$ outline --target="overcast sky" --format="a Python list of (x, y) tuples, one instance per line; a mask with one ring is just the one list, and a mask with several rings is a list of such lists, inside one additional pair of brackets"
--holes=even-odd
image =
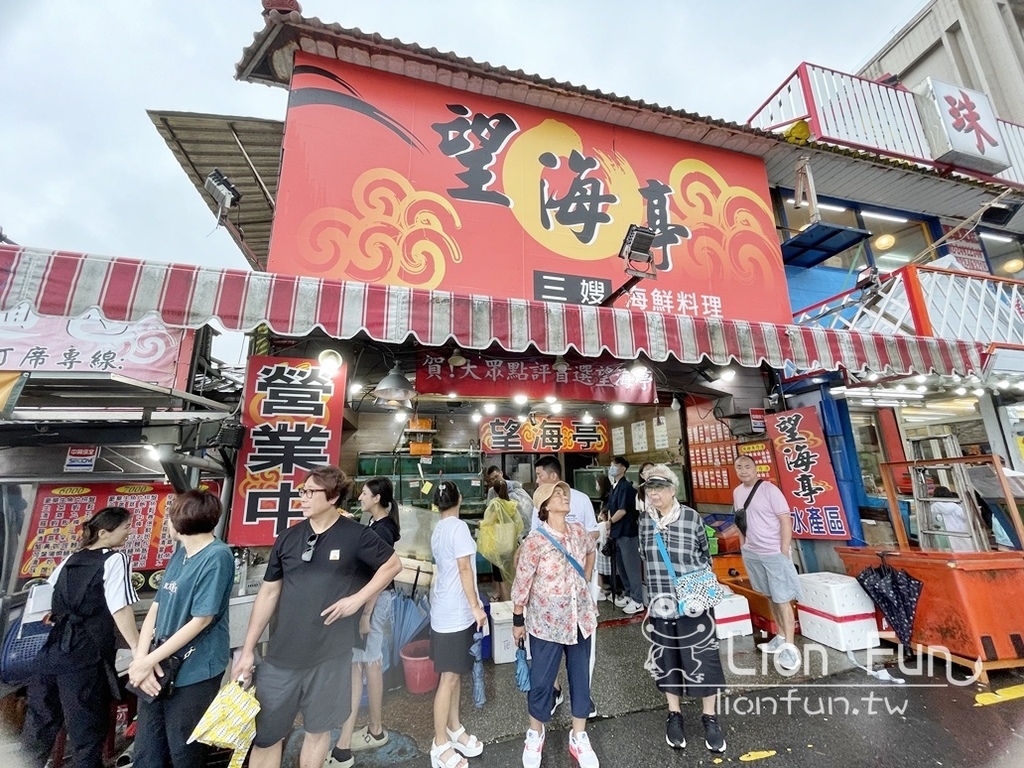
[[(8, 237), (23, 245), (223, 267), (247, 268), (244, 259), (197, 194), (145, 113), (146, 108), (284, 119), (285, 90), (234, 81), (234, 65), (262, 23), (260, 0), (119, 0), (25, 0), (4, 4), (0, 35), (0, 226)], [(303, 0), (304, 15), (551, 78), (742, 123), (803, 60), (852, 73), (924, 5), (926, 0), (871, 0), (786, 3), (775, 0), (480, 0), (474, 3), (439, 0)]]

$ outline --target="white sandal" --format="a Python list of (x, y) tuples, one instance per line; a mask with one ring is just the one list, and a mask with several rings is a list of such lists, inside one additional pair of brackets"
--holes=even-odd
[[(439, 746), (432, 741), (431, 747), (429, 755), (430, 756), (431, 768), (468, 768), (468, 763), (451, 742), (446, 742)], [(452, 751), (452, 756), (447, 760), (442, 760), (440, 756), (449, 751)]]
[(458, 740), (467, 732), (464, 725), (455, 731), (445, 728), (450, 739), (452, 747), (466, 757), (475, 757), (481, 755), (484, 748), (483, 743), (479, 741), (475, 735), (469, 735), (467, 743), (464, 744)]

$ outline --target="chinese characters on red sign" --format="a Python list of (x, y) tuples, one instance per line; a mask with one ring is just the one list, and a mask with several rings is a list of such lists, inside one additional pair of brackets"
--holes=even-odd
[(305, 474), (314, 467), (338, 463), (344, 404), (346, 368), (342, 366), (333, 376), (327, 376), (314, 361), (255, 356), (249, 360), (246, 377), (245, 405), (242, 421), (247, 430), (237, 463), (235, 492), (228, 537), (230, 543), (245, 546), (270, 546), (279, 534), (302, 515), (297, 488)]
[(793, 534), (795, 538), (848, 540), (850, 536), (847, 521), (816, 409), (809, 407), (766, 416), (767, 432), (772, 441), (777, 459), (777, 468), (780, 479), (780, 487), (790, 504), (793, 520)]
[(481, 422), (480, 427), (481, 446), (484, 453), (515, 453), (606, 452), (609, 443), (607, 422), (601, 418), (585, 421), (581, 418), (569, 417), (537, 416), (522, 423), (513, 417), (500, 417)]
[[(88, 483), (84, 485), (64, 485), (43, 484), (38, 488), (18, 575), (21, 584), (33, 578), (46, 578), (60, 562), (80, 547), (81, 523), (106, 506), (122, 507), (132, 512), (131, 532), (121, 549), (128, 555), (133, 571), (140, 574), (137, 588), (141, 589), (147, 572), (162, 573), (175, 549), (175, 544), (165, 523), (167, 511), (174, 498), (173, 487), (164, 483), (144, 483), (119, 485), (112, 483)], [(219, 485), (213, 482), (204, 482), (203, 489), (219, 496)], [(159, 578), (150, 573), (149, 588), (157, 589)]]
[[(617, 256), (629, 224), (644, 224), (655, 232), (652, 254), (658, 285), (636, 289), (616, 304), (661, 313), (785, 322), (792, 318), (763, 162), (758, 158), (454, 89), (298, 51), (291, 86), (279, 197), (268, 264), (269, 271), (512, 298), (599, 306), (624, 280), (624, 262)], [(341, 137), (349, 151), (336, 151)]]
[(444, 355), (427, 352), (419, 356), (416, 378), (416, 388), (419, 393), (446, 395), (453, 393), (460, 397), (510, 397), (520, 393), (535, 401), (551, 395), (563, 400), (573, 400), (645, 404), (655, 402), (656, 396), (653, 377), (649, 370), (638, 378), (630, 372), (628, 363), (609, 357), (576, 361), (565, 357), (565, 370), (554, 370), (552, 360), (526, 361), (520, 359), (463, 352), (467, 364), (457, 367), (451, 366)]

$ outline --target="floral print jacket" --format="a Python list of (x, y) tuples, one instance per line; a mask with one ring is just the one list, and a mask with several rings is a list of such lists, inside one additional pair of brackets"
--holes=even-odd
[[(584, 638), (588, 638), (596, 629), (597, 615), (589, 585), (551, 541), (535, 529), (527, 537), (520, 548), (516, 575), (511, 594), (513, 604), (524, 606), (525, 626), (529, 634), (543, 640), (566, 645), (576, 644), (578, 638), (577, 627)], [(565, 535), (559, 534), (545, 523), (541, 523), (545, 531), (552, 536), (584, 567), (588, 555), (597, 551), (594, 540), (579, 523), (567, 523)]]

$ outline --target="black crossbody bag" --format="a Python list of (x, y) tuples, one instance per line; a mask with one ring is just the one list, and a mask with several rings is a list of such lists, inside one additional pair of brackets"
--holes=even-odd
[(742, 507), (734, 510), (734, 517), (735, 523), (743, 536), (746, 536), (747, 528), (747, 509), (757, 490), (764, 481), (763, 479), (758, 479), (749, 493)]

